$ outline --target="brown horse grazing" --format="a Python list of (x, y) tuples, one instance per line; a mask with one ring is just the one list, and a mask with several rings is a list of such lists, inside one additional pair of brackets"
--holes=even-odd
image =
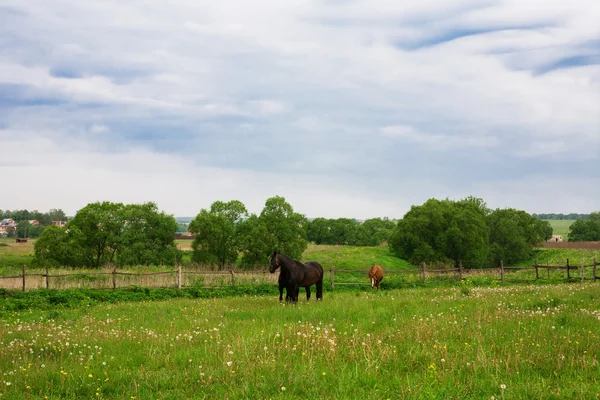
[(303, 264), (298, 261), (274, 251), (270, 261), (270, 272), (273, 273), (279, 268), (281, 268), (279, 284), (280, 288), (280, 301), (282, 298), (282, 288), (286, 287), (286, 300), (293, 302), (298, 302), (299, 287), (306, 287), (307, 300), (309, 300), (311, 295), (310, 288), (311, 285), (316, 285), (317, 296), (317, 300), (322, 300), (322, 286), (324, 273), (320, 264), (316, 262), (310, 262)]
[(371, 286), (372, 288), (376, 287), (378, 290), (380, 287), (380, 283), (383, 278), (384, 274), (382, 267), (378, 265), (374, 264), (373, 264), (368, 273), (369, 276), (371, 280)]

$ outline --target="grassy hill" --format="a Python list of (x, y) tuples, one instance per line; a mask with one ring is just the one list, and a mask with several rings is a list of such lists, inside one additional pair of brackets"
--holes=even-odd
[(310, 244), (302, 257), (301, 261), (305, 262), (313, 260), (319, 262), (326, 270), (333, 266), (337, 269), (366, 269), (374, 263), (378, 264), (387, 269), (410, 269), (415, 268), (407, 261), (396, 257), (392, 254), (387, 246), (368, 247), (348, 246), (320, 245)]
[(573, 222), (575, 222), (575, 220), (547, 220), (551, 225), (553, 229), (553, 234), (556, 235), (562, 235), (564, 239), (564, 240), (568, 240), (569, 227), (570, 227)]

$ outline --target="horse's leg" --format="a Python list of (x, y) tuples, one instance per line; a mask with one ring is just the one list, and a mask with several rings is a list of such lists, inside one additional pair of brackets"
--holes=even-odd
[(299, 290), (299, 285), (295, 284), (297, 285), (294, 285), (294, 297), (293, 301), (296, 303), (298, 302)]
[(307, 302), (310, 298), (311, 294), (310, 286), (306, 286), (306, 292)]
[(316, 294), (317, 300), (322, 300), (323, 294), (323, 282), (321, 278), (320, 280), (316, 282)]
[[(284, 286), (282, 282), (280, 282), (279, 285), (279, 290), (280, 294), (279, 299), (280, 303), (283, 299), (283, 292)], [(287, 299), (287, 295), (286, 293), (286, 297)]]

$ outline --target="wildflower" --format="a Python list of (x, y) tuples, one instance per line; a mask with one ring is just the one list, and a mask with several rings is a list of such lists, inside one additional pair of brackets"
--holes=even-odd
[(283, 391), (287, 390), (286, 389), (286, 387), (282, 386), (281, 389)]
[(233, 362), (230, 361), (226, 362), (227, 367), (228, 366), (231, 366), (233, 364), (231, 363)]
[(325, 376), (326, 374), (326, 372), (322, 372), (322, 375)]
[(268, 349), (266, 345), (264, 348), (264, 351), (268, 351), (266, 350)]
[(505, 384), (501, 384), (500, 387), (502, 390), (506, 389), (506, 385)]
[(91, 378), (94, 376), (92, 374), (88, 374), (88, 377)]

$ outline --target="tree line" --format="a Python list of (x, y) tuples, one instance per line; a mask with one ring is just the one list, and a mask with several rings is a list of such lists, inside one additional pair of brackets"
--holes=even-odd
[(376, 218), (368, 219), (362, 223), (354, 219), (344, 218), (332, 219), (316, 218), (308, 222), (307, 229), (307, 239), (316, 244), (339, 245), (372, 246), (376, 246), (388, 240), (391, 234), (396, 227), (396, 223), (388, 219)]
[(543, 220), (586, 220), (590, 218), (590, 214), (586, 214), (570, 213), (571, 214), (553, 213), (539, 214), (533, 213), (532, 216)]
[[(4, 210), (0, 209), (0, 220), (7, 219), (11, 219), (17, 222), (16, 229), (11, 229), (7, 232), (9, 237), (29, 237), (36, 238), (40, 236), (45, 227), (55, 224), (54, 221), (66, 221), (67, 217), (62, 209), (51, 209), (47, 212), (41, 212), (37, 210), (29, 211), (27, 209), (19, 210)], [(28, 221), (38, 221), (39, 225), (33, 225)]]
[[(309, 243), (339, 245), (374, 246), (387, 242), (390, 249), (394, 254), (415, 264), (425, 263), (457, 264), (461, 259), (465, 268), (497, 265), (502, 259), (506, 264), (529, 258), (535, 245), (551, 237), (552, 229), (549, 223), (536, 218), (522, 210), (510, 209), (489, 209), (481, 198), (469, 197), (460, 201), (431, 199), (418, 206), (414, 206), (397, 222), (379, 218), (370, 219), (363, 222), (347, 218), (330, 219), (318, 218), (311, 220), (296, 211), (282, 196), (268, 198), (260, 214), (250, 214), (241, 201), (215, 201), (209, 208), (200, 210), (187, 229), (196, 236), (192, 244), (191, 261), (225, 268), (234, 265), (243, 269), (267, 264), (269, 255), (276, 250), (299, 260)], [(35, 244), (35, 262), (40, 264), (79, 267), (99, 267), (107, 263), (117, 263), (123, 265), (171, 265), (182, 261), (183, 253), (177, 249), (174, 239), (175, 232), (181, 228), (173, 216), (160, 212), (155, 203), (133, 204), (101, 202), (89, 204), (78, 212), (65, 228), (51, 226), (46, 229)], [(600, 233), (600, 213), (592, 213), (589, 220), (581, 220), (574, 223), (574, 238), (587, 238)]]

